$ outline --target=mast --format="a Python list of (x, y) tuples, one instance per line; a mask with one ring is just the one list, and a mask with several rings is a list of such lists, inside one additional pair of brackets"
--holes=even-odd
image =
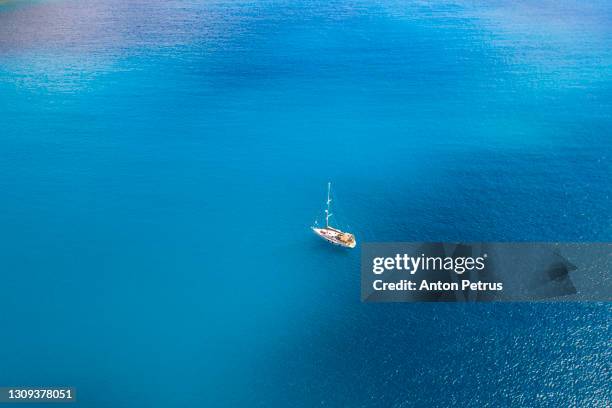
[(331, 217), (330, 209), (331, 197), (330, 193), (331, 189), (331, 182), (328, 182), (328, 188), (327, 201), (326, 203), (327, 207), (325, 211), (326, 215), (326, 227), (329, 227), (329, 217)]

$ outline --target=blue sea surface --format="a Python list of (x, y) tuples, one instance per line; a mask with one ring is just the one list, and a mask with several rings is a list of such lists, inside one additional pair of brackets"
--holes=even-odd
[(88, 407), (551, 407), (609, 407), (612, 399), (611, 303), (472, 304), (361, 304), (358, 253), (330, 246), (308, 231), (324, 204), (327, 181), (334, 182), (334, 221), (355, 233), (359, 242), (410, 241), (608, 241), (612, 240), (612, 6), (608, 1), (308, 1), (53, 0), (0, 2), (0, 386), (76, 386), (79, 406)]

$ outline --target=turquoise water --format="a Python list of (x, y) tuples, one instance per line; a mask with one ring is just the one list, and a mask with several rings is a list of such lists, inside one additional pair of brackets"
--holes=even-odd
[(82, 1), (10, 2), (0, 5), (0, 202), (2, 281), (0, 288), (0, 385), (68, 385), (78, 387), (79, 405), (90, 407), (180, 406), (413, 407), (440, 406), (603, 406), (610, 401), (610, 304), (374, 305), (359, 302), (359, 251), (340, 251), (315, 238), (307, 229), (323, 207), (327, 180), (334, 182), (336, 220), (356, 234), (359, 241), (493, 240), (611, 241), (612, 8), (608, 2), (366, 2)]

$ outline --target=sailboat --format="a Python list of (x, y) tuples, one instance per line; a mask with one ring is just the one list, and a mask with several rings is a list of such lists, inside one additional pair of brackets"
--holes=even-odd
[(314, 233), (320, 237), (333, 244), (348, 248), (354, 248), (356, 245), (356, 240), (354, 235), (350, 233), (342, 231), (329, 225), (329, 219), (332, 215), (330, 211), (331, 197), (331, 183), (328, 183), (328, 189), (325, 213), (325, 228), (320, 228), (316, 225), (311, 227)]

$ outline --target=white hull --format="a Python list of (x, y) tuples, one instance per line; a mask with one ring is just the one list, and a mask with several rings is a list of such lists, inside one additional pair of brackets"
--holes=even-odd
[(346, 233), (331, 227), (322, 228), (312, 227), (313, 232), (323, 239), (335, 245), (336, 245), (348, 248), (355, 248), (356, 244), (356, 241), (353, 235), (349, 233)]

